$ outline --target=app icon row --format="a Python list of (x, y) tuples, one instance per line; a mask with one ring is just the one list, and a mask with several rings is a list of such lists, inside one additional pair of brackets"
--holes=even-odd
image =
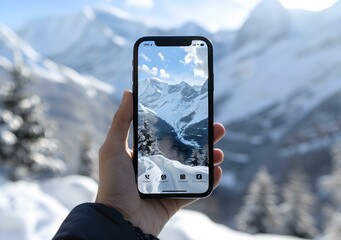
[[(180, 174), (179, 177), (180, 180), (186, 180), (187, 177), (186, 174)], [(161, 174), (160, 177), (161, 180), (165, 180), (167, 179), (167, 175), (165, 174)], [(201, 180), (203, 176), (201, 175), (203, 174), (196, 174), (196, 176), (195, 176), (197, 180)], [(149, 180), (150, 178), (150, 174), (145, 174), (145, 179)]]

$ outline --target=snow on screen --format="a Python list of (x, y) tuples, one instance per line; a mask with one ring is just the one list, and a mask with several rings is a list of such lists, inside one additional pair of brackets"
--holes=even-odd
[(208, 163), (209, 159), (208, 148), (208, 56), (206, 43), (199, 41), (193, 41), (193, 46), (184, 47), (156, 46), (151, 42), (144, 42), (140, 44), (138, 52), (138, 160), (138, 182), (140, 193), (205, 193), (208, 189)]

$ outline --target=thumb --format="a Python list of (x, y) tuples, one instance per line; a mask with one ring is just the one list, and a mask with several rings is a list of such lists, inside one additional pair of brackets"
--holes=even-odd
[(112, 146), (122, 147), (122, 149), (127, 147), (127, 140), (129, 132), (130, 125), (133, 118), (133, 97), (131, 92), (127, 90), (126, 89), (122, 97), (121, 103), (118, 109), (113, 118), (113, 120), (109, 131), (106, 140), (107, 144), (108, 143)]

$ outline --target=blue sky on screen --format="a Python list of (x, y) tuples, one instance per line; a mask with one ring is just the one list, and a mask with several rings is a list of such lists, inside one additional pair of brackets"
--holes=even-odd
[(139, 47), (139, 54), (138, 58), (139, 66), (139, 80), (145, 80), (146, 78), (155, 77), (171, 84), (175, 84), (184, 81), (191, 85), (202, 85), (206, 81), (208, 76), (207, 69), (207, 47), (191, 47), (193, 46), (185, 47), (163, 47), (155, 46), (155, 44), (145, 47), (142, 43)]

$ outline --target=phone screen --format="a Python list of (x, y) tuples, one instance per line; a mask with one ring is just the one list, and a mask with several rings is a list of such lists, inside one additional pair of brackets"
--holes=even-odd
[(135, 89), (137, 93), (137, 122), (135, 148), (137, 152), (137, 182), (140, 193), (145, 194), (166, 194), (173, 195), (181, 194), (186, 195), (207, 193), (210, 189), (211, 181), (211, 147), (210, 108), (211, 86), (210, 81), (212, 81), (209, 48), (209, 42), (202, 39), (193, 39), (183, 46), (176, 46), (164, 44), (159, 45), (157, 41), (147, 39), (138, 43), (137, 50), (136, 75), (137, 85)]

